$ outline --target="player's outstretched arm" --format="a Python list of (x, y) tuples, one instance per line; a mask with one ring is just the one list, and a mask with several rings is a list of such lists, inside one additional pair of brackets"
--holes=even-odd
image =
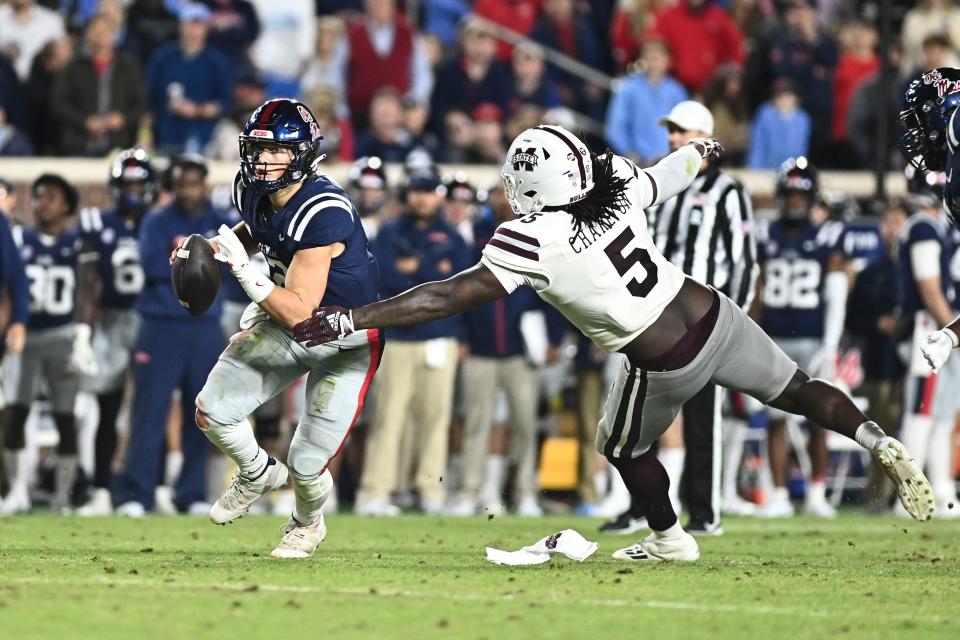
[(637, 185), (643, 191), (639, 201), (643, 208), (648, 208), (666, 201), (688, 188), (699, 172), (703, 160), (719, 156), (723, 148), (721, 144), (713, 139), (696, 138), (666, 156), (653, 166), (642, 170), (646, 177), (638, 176)]
[(425, 283), (387, 300), (374, 303), (352, 310), (335, 307), (320, 307), (310, 318), (294, 326), (294, 339), (309, 346), (314, 346), (342, 338), (358, 330), (377, 327), (405, 326), (423, 323), (450, 316), (505, 296), (507, 292), (493, 273), (481, 263), (446, 280)]

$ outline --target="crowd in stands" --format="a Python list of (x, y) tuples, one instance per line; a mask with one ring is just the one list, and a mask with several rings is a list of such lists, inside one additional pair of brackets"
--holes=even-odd
[[(878, 3), (822, 0), (432, 0), (288, 0), (88, 0), (8, 0), (0, 5), (0, 155), (104, 156), (109, 151), (136, 145), (162, 153), (199, 152), (214, 158), (235, 159), (237, 151), (228, 143), (237, 124), (259, 99), (296, 96), (314, 109), (325, 126), (329, 157), (345, 161), (374, 153), (388, 162), (400, 161), (419, 148), (441, 162), (497, 163), (505, 143), (533, 121), (577, 126), (595, 141), (645, 163), (664, 154), (667, 140), (652, 122), (686, 97), (701, 99), (718, 116), (717, 135), (729, 151), (727, 164), (774, 170), (787, 157), (805, 154), (824, 168), (872, 169), (876, 161), (878, 49)], [(948, 0), (893, 2), (893, 42), (888, 50), (893, 89), (915, 70), (957, 63), (960, 9)], [(588, 69), (582, 74), (564, 63), (573, 61)]]

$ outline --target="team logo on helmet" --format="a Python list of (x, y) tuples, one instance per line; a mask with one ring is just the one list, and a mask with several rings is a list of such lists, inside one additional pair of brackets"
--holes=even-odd
[(922, 75), (922, 82), (927, 85), (933, 85), (937, 92), (939, 97), (960, 91), (960, 82), (956, 81), (952, 81), (943, 77), (939, 70), (935, 69)]
[(533, 171), (534, 167), (538, 165), (538, 159), (535, 148), (522, 149), (518, 147), (514, 152), (511, 158), (511, 162), (514, 170), (518, 170), (522, 169), (526, 171)]

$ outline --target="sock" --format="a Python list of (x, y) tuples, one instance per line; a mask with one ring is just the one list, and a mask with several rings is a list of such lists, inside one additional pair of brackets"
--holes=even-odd
[(295, 520), (302, 525), (311, 525), (319, 518), (323, 505), (334, 486), (333, 480), (329, 471), (324, 470), (318, 477), (307, 479), (302, 479), (293, 473), (293, 489), (295, 497), (295, 507), (292, 515)]
[(454, 453), (449, 456), (446, 470), (442, 482), (444, 487), (448, 493), (456, 492), (461, 488), (463, 472), (463, 457), (461, 453)]
[(9, 485), (9, 494), (12, 494), (16, 491), (23, 492), (27, 491), (28, 479), (25, 449), (11, 449), (3, 448), (4, 464), (4, 468), (8, 475)]
[(684, 537), (685, 533), (684, 529), (680, 525), (678, 520), (670, 527), (662, 531), (653, 530), (653, 532), (657, 538), (666, 539)]
[(957, 498), (953, 475), (952, 460), (952, 444), (954, 425), (953, 420), (939, 420), (934, 422), (930, 437), (930, 449), (928, 455), (927, 467), (935, 499), (939, 505), (944, 505), (949, 502), (955, 502)]
[(724, 422), (722, 462), (723, 466), (722, 481), (722, 501), (727, 503), (732, 502), (740, 497), (737, 489), (738, 472), (742, 462), (744, 450), (744, 437), (746, 429), (739, 421)]
[(677, 516), (672, 507), (669, 497), (669, 479), (665, 470), (655, 454), (649, 451), (635, 458), (627, 459), (614, 458), (610, 460), (621, 476), (630, 493), (634, 505), (645, 514), (650, 528), (655, 531), (665, 531), (677, 523)]
[(862, 446), (869, 451), (874, 451), (881, 441), (886, 435), (880, 427), (875, 422), (869, 421), (860, 425), (857, 430), (855, 436), (856, 441)]
[(181, 471), (183, 464), (183, 455), (181, 451), (169, 451), (166, 455), (164, 482), (165, 486), (173, 487), (176, 483)]
[(485, 476), (484, 483), (480, 492), (481, 501), (486, 502), (498, 502), (502, 501), (502, 495), (506, 466), (506, 460), (503, 455), (495, 454), (489, 454), (486, 459), (485, 466)]
[(666, 471), (670, 481), (669, 495), (671, 503), (675, 512), (679, 513), (681, 509), (679, 494), (681, 477), (683, 472), (685, 457), (685, 449), (681, 447), (677, 448), (661, 448), (657, 456)]
[(78, 463), (76, 455), (58, 455), (56, 470), (56, 484), (53, 502), (53, 506), (59, 509), (68, 508), (71, 503), (71, 494)]
[(112, 474), (111, 468), (116, 449), (117, 437), (117, 421), (123, 398), (123, 389), (117, 391), (96, 396), (100, 410), (100, 418), (96, 433), (95, 442), (94, 486), (100, 488), (109, 488)]
[(595, 472), (593, 478), (594, 489), (597, 496), (603, 496), (607, 493), (610, 483), (610, 475), (607, 469)]
[(807, 503), (816, 502), (825, 502), (826, 498), (825, 497), (826, 486), (824, 480), (812, 480), (807, 487), (806, 500)]
[(208, 419), (208, 427), (204, 432), (209, 440), (236, 463), (241, 475), (249, 479), (255, 479), (265, 471), (269, 456), (257, 443), (251, 423), (246, 419), (234, 425), (223, 425)]

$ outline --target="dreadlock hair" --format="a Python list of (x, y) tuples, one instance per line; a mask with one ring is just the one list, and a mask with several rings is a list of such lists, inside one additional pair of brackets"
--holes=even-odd
[(613, 165), (614, 153), (608, 148), (601, 154), (590, 153), (593, 171), (594, 185), (586, 197), (580, 201), (564, 206), (563, 209), (574, 218), (574, 233), (580, 233), (585, 225), (590, 230), (596, 225), (610, 227), (627, 208), (629, 204), (626, 194), (626, 186), (633, 177), (625, 178), (614, 175)]

